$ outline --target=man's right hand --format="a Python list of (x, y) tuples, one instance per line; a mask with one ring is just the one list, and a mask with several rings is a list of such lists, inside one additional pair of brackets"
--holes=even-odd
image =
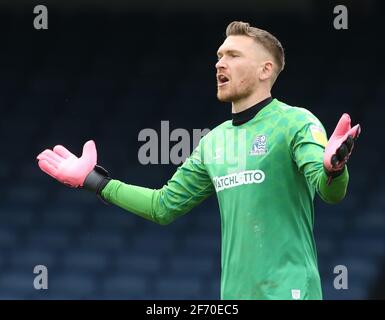
[(82, 156), (79, 158), (72, 153), (63, 146), (59, 145), (55, 146), (53, 150), (47, 149), (45, 150), (37, 156), (38, 164), (41, 170), (60, 182), (66, 185), (74, 188), (83, 187), (87, 177), (95, 168), (97, 161), (97, 153), (95, 144), (93, 140), (91, 140), (84, 143)]

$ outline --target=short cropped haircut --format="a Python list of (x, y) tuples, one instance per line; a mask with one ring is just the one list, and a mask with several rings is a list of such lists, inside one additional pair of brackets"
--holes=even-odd
[(264, 47), (272, 56), (277, 67), (276, 70), (275, 79), (273, 79), (273, 83), (279, 74), (284, 68), (285, 64), (285, 56), (283, 47), (278, 39), (270, 33), (268, 31), (254, 27), (251, 27), (249, 23), (240, 21), (233, 21), (227, 26), (226, 31), (226, 36), (241, 35), (247, 36), (253, 38), (258, 43)]

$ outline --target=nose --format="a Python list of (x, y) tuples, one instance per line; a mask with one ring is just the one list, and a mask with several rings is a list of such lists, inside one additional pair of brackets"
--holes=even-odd
[(225, 68), (225, 65), (223, 61), (223, 58), (220, 58), (215, 65), (216, 69), (220, 69), (223, 68), (221, 69)]

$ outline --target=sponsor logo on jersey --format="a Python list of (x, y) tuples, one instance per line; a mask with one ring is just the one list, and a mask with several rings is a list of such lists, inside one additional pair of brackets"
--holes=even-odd
[(264, 135), (258, 135), (255, 139), (252, 146), (250, 153), (250, 155), (256, 156), (257, 155), (263, 155), (267, 153), (267, 146), (266, 148), (267, 142), (267, 137)]
[(319, 144), (320, 144), (325, 147), (327, 144), (327, 139), (325, 134), (323, 130), (319, 126), (315, 125), (311, 125), (310, 128), (311, 133), (314, 140)]
[(221, 191), (225, 189), (236, 187), (241, 185), (250, 184), (255, 184), (262, 183), (265, 179), (265, 173), (261, 170), (248, 170), (237, 173), (233, 173), (224, 176), (214, 177), (213, 180), (214, 185), (217, 192)]

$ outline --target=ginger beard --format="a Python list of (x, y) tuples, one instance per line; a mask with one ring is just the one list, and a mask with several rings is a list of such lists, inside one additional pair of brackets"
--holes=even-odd
[(249, 70), (253, 68), (248, 68), (248, 70), (239, 70), (242, 75), (244, 76), (240, 76), (234, 73), (234, 78), (225, 71), (220, 71), (226, 75), (219, 77), (217, 84), (217, 97), (219, 101), (224, 102), (234, 102), (242, 100), (250, 96), (257, 89), (258, 79), (255, 70)]

